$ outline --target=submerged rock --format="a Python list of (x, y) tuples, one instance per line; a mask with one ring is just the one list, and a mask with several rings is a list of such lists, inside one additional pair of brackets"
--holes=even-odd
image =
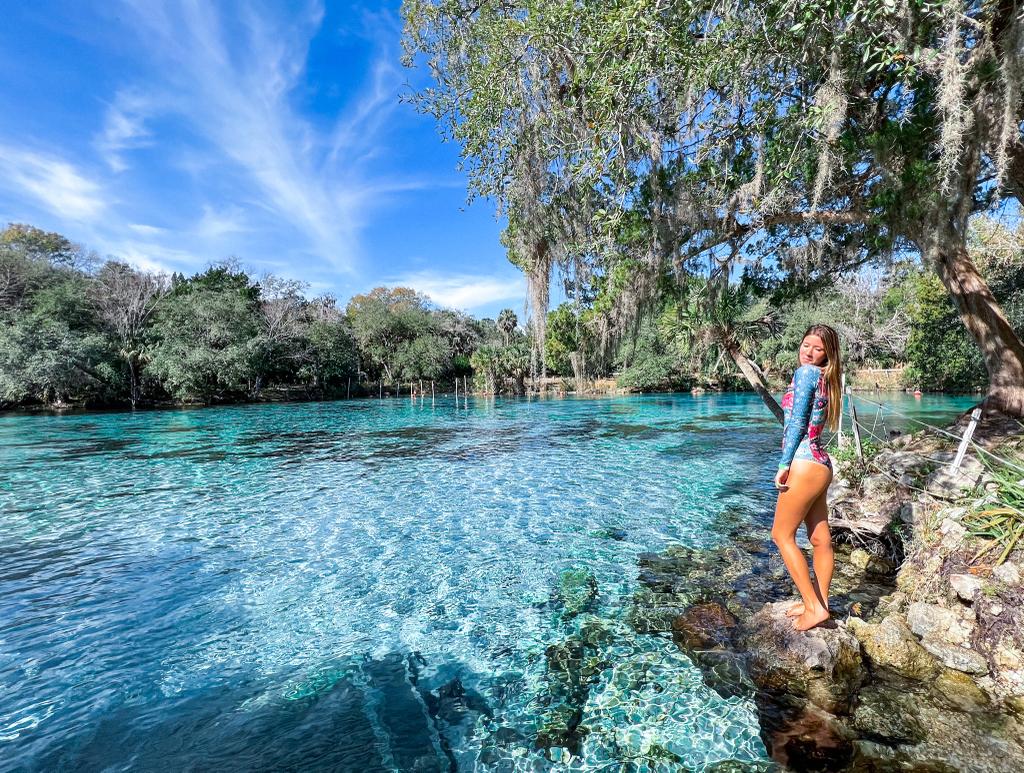
[(673, 620), (672, 627), (674, 638), (679, 645), (686, 650), (722, 649), (730, 642), (737, 623), (736, 618), (720, 604), (715, 602), (705, 602), (693, 606)]
[(913, 696), (869, 685), (858, 693), (856, 706), (852, 716), (852, 723), (855, 728), (872, 739), (886, 743), (918, 743), (927, 735), (916, 713), (917, 702)]
[(576, 568), (563, 570), (559, 577), (557, 596), (563, 607), (563, 616), (570, 617), (591, 609), (598, 596), (598, 585), (592, 572), (586, 568)]

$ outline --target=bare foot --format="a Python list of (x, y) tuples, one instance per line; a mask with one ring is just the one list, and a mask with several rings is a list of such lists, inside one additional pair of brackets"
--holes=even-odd
[(799, 631), (806, 631), (816, 626), (829, 619), (830, 615), (827, 608), (822, 608), (818, 610), (805, 610), (794, 622), (794, 628)]
[(797, 617), (803, 614), (805, 610), (804, 604), (802, 602), (798, 602), (788, 609), (785, 614), (788, 617)]

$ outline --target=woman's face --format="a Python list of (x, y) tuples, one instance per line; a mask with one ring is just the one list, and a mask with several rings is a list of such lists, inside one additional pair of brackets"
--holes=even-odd
[(819, 336), (812, 334), (808, 334), (802, 341), (799, 352), (799, 361), (801, 365), (806, 364), (810, 364), (823, 367), (827, 359), (823, 341)]

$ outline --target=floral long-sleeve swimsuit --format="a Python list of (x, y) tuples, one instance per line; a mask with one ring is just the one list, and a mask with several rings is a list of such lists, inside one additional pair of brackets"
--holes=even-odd
[(827, 385), (821, 367), (805, 363), (797, 369), (782, 399), (782, 406), (785, 418), (782, 445), (782, 455), (778, 469), (788, 468), (793, 459), (807, 459), (824, 465), (832, 469), (831, 460), (820, 443), (820, 438), (827, 414), (829, 397)]

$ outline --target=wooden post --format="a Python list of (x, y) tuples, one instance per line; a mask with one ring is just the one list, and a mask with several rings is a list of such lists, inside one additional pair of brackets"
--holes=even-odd
[(382, 399), (382, 381), (383, 380), (379, 381), (379, 399), (383, 400)]
[(982, 411), (980, 407), (977, 407), (972, 411), (970, 421), (963, 435), (955, 458), (951, 467), (951, 472), (956, 472), (961, 464), (977, 424), (981, 416)]
[(844, 402), (846, 393), (846, 375), (844, 371), (841, 375), (840, 413), (838, 426), (837, 439), (838, 447), (843, 449), (844, 443), (843, 427), (842, 423), (845, 410)]
[(458, 381), (457, 376), (456, 376), (454, 384), (455, 390), (455, 395), (456, 407), (458, 407)]
[(432, 403), (434, 402), (435, 398), (435, 385), (433, 380), (431, 380), (431, 385)]
[(849, 405), (852, 421), (852, 428), (855, 444), (856, 454), (858, 459), (863, 459), (863, 453), (861, 440), (858, 423), (856, 408), (852, 400), (852, 395), (848, 392)]
[(351, 378), (349, 377), (347, 381), (347, 390), (346, 399), (350, 399)]

